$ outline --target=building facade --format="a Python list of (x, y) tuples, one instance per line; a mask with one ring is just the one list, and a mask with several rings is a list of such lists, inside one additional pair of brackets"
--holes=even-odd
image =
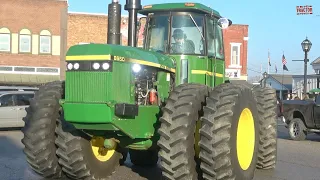
[(63, 56), (59, 56), (65, 51), (64, 40), (66, 37), (67, 4), (67, 0), (53, 0), (49, 1), (37, 0), (16, 0), (12, 1), (2, 1), (0, 8), (0, 84), (37, 84), (59, 79), (60, 79), (60, 62), (64, 61)]
[[(304, 75), (293, 75), (292, 87), (293, 87), (292, 93), (301, 98), (303, 97), (304, 81)], [(307, 75), (307, 85), (306, 90), (307, 94), (310, 90), (314, 89), (319, 88), (318, 86), (318, 82), (317, 80), (318, 76), (314, 74), (315, 75)]]
[[(67, 37), (67, 41), (68, 47), (78, 44), (89, 43), (107, 43), (108, 25), (108, 15), (106, 14), (91, 13), (77, 12), (68, 12), (68, 32), (69, 36)], [(127, 45), (128, 37), (127, 38), (128, 32), (128, 16), (122, 15), (121, 22), (121, 45)], [(138, 41), (137, 46), (142, 48), (143, 44), (143, 33), (145, 21), (143, 21), (140, 28), (138, 36)]]
[(262, 80), (262, 83), (266, 82), (266, 86), (270, 87), (276, 90), (277, 97), (282, 100), (287, 98), (290, 97), (293, 92), (292, 81), (293, 83), (293, 76), (291, 75), (284, 75), (274, 74), (270, 74), (266, 77), (267, 78)]
[[(106, 43), (108, 30), (108, 18), (107, 14), (82, 13), (76, 12), (68, 12), (68, 5), (67, 0), (52, 0), (48, 1), (38, 0), (16, 0), (1, 2), (0, 11), (0, 84), (22, 84), (26, 85), (33, 84), (39, 84), (65, 78), (64, 74), (66, 65), (65, 60), (65, 54), (68, 48), (73, 45), (87, 43)], [(226, 68), (226, 72), (230, 78), (235, 80), (239, 79), (243, 80), (247, 80), (247, 53), (248, 25), (235, 25), (234, 25), (223, 31), (225, 47)], [(121, 41), (122, 45), (127, 45), (128, 23), (128, 16), (122, 16), (121, 21)], [(145, 21), (143, 21), (140, 27), (138, 37), (138, 47), (143, 47), (143, 32), (145, 25)]]
[(247, 67), (247, 63), (248, 59), (247, 55), (248, 47), (248, 39), (249, 41), (248, 32), (248, 25), (233, 24), (228, 28), (224, 30), (223, 29), (225, 55), (226, 61), (226, 75), (231, 79), (238, 80), (236, 79), (243, 80), (248, 80)]

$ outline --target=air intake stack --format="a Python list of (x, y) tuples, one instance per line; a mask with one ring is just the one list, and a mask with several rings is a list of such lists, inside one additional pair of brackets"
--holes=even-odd
[(129, 13), (129, 17), (128, 32), (128, 46), (136, 47), (136, 40), (137, 22), (137, 12), (142, 9), (141, 0), (126, 0), (125, 11), (126, 9)]
[(120, 44), (120, 32), (121, 14), (121, 5), (119, 4), (119, 0), (112, 0), (112, 4), (111, 2), (108, 6), (108, 31), (107, 44)]

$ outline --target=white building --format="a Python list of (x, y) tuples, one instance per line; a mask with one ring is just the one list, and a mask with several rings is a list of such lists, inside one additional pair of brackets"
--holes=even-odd
[[(320, 75), (320, 57), (316, 58), (311, 64), (314, 70), (315, 74), (311, 75), (307, 75), (307, 86), (306, 91), (308, 92), (313, 89), (320, 88), (319, 78), (320, 78), (319, 73)], [(302, 97), (303, 93), (304, 77), (303, 75), (293, 75), (292, 90), (292, 92), (299, 96), (300, 97)]]
[[(303, 96), (304, 79), (304, 75), (292, 75), (292, 93), (296, 95), (300, 98), (304, 97)], [(317, 75), (307, 75), (307, 85), (306, 92), (308, 92), (313, 89), (317, 88)]]

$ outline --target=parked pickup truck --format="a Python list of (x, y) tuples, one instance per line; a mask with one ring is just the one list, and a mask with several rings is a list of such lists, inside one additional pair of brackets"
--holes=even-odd
[(283, 117), (283, 121), (285, 122), (286, 126), (288, 129), (291, 139), (298, 141), (304, 140), (306, 137), (308, 133), (315, 133), (320, 135), (320, 94), (316, 99), (315, 101), (311, 100), (286, 100), (282, 101), (281, 110), (281, 114)]

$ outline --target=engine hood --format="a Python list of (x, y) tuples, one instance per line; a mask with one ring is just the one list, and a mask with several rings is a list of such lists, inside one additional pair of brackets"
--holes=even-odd
[(66, 61), (71, 61), (94, 60), (114, 60), (134, 63), (161, 68), (167, 70), (171, 72), (175, 72), (174, 62), (172, 58), (156, 52), (144, 50), (144, 49), (129, 46), (125, 46), (109, 44), (84, 44), (82, 45), (75, 45), (69, 48), (66, 55)]

